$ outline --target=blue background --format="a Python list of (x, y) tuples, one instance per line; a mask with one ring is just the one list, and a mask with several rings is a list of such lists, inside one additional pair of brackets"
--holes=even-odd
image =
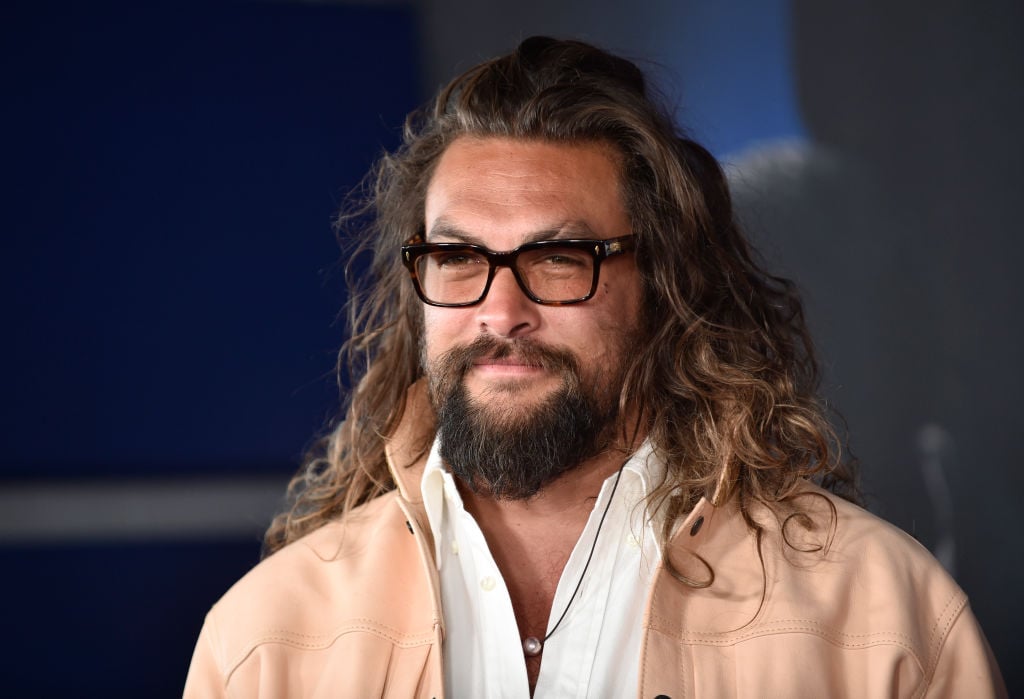
[[(283, 489), (304, 448), (333, 414), (339, 397), (332, 372), (343, 329), (335, 320), (345, 296), (331, 217), (383, 148), (395, 146), (404, 116), (419, 101), (413, 13), (408, 7), (328, 6), (268, 3), (114, 3), (36, 3), (4, 8), (0, 44), (4, 81), (2, 186), (5, 217), (3, 240), (4, 389), (0, 483), (50, 482), (103, 484), (127, 477), (278, 475)], [(179, 696), (204, 611), (257, 560), (263, 524), (250, 535), (220, 540), (102, 540), (90, 542), (9, 543), (0, 547), (5, 633), (2, 693), (7, 696)]]

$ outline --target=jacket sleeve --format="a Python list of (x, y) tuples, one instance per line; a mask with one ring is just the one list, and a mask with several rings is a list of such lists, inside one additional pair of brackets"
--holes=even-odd
[(962, 697), (994, 698), (1006, 698), (1007, 692), (997, 662), (981, 629), (969, 606), (965, 605), (953, 622), (937, 656), (929, 685), (924, 695), (930, 699)]
[(221, 669), (222, 664), (218, 661), (217, 646), (215, 640), (214, 622), (211, 616), (207, 616), (196, 645), (187, 677), (183, 694), (183, 699), (223, 699), (227, 697), (225, 682)]

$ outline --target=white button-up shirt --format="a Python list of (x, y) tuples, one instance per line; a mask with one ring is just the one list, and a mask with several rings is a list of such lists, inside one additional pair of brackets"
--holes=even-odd
[[(544, 654), (534, 695), (537, 699), (632, 696), (636, 693), (643, 612), (654, 569), (660, 558), (655, 522), (648, 521), (644, 499), (665, 471), (646, 442), (623, 467), (621, 479), (609, 507), (616, 474), (605, 480), (586, 525), (569, 558), (557, 586), (547, 628), (549, 633), (568, 606), (565, 618), (544, 645)], [(448, 693), (455, 698), (527, 699), (530, 694), (522, 644), (507, 587), (476, 521), (465, 509), (454, 480), (441, 461), (435, 439), (422, 480), (422, 493), (435, 543), (445, 621), (444, 668)], [(609, 509), (595, 547), (595, 535), (606, 505)], [(584, 568), (592, 547), (595, 553), (584, 577)], [(579, 582), (579, 590), (570, 606), (570, 598)]]

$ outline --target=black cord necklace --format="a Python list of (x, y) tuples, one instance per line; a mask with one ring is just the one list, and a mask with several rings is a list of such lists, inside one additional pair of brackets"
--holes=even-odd
[(541, 640), (532, 635), (524, 639), (522, 643), (524, 654), (530, 657), (539, 655), (542, 651), (545, 643), (557, 629), (566, 616), (579, 591), (596, 549), (596, 545), (604, 522), (612, 503), (626, 462), (625, 461), (619, 469), (608, 501), (600, 519), (595, 535), (592, 547), (580, 577), (569, 601), (555, 625)]

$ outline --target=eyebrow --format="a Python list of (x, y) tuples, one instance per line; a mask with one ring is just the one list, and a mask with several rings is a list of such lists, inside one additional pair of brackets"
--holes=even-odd
[[(584, 221), (576, 220), (564, 221), (557, 226), (536, 231), (527, 235), (519, 245), (547, 240), (583, 238), (587, 239), (596, 237), (592, 229)], [(452, 239), (456, 242), (488, 247), (482, 238), (461, 228), (446, 218), (441, 217), (436, 220), (425, 237), (425, 242), (436, 242), (437, 238)]]

